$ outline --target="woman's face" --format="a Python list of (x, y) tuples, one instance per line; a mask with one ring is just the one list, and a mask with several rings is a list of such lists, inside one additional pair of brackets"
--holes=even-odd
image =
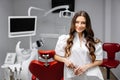
[(75, 27), (76, 32), (81, 33), (86, 29), (86, 21), (85, 17), (81, 16), (79, 16), (76, 18)]

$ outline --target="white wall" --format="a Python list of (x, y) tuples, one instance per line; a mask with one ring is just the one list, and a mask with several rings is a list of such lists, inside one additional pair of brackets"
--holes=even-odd
[(111, 6), (111, 39), (113, 42), (117, 42), (120, 43), (120, 37), (117, 35), (120, 34), (120, 0), (113, 0), (115, 1), (111, 0), (112, 1)]

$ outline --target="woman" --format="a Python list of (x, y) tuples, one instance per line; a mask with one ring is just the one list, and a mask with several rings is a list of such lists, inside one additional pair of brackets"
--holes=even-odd
[(99, 66), (102, 62), (103, 56), (102, 45), (99, 39), (94, 39), (94, 33), (92, 29), (91, 22), (90, 18), (87, 12), (83, 11), (80, 11), (75, 14), (71, 22), (71, 26), (70, 30), (69, 35), (62, 35), (60, 36), (56, 45), (55, 52), (56, 50), (56, 55), (54, 57), (55, 60), (62, 62), (65, 64), (64, 67), (64, 80), (104, 80), (101, 72), (99, 68)]

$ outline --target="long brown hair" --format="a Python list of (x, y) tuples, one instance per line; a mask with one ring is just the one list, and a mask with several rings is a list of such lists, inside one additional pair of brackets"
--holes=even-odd
[(94, 33), (92, 29), (91, 22), (90, 18), (87, 12), (83, 11), (79, 11), (81, 12), (77, 12), (72, 19), (71, 24), (71, 26), (69, 34), (70, 37), (68, 38), (66, 47), (65, 48), (65, 57), (69, 57), (71, 54), (70, 50), (73, 44), (73, 40), (75, 35), (73, 34), (76, 32), (75, 27), (76, 18), (79, 16), (81, 16), (85, 17), (86, 21), (86, 28), (83, 32), (85, 38), (87, 42), (86, 43), (86, 47), (87, 47), (89, 51), (90, 57), (93, 63), (95, 61), (96, 57), (94, 53), (95, 51), (95, 44), (101, 41), (98, 39), (94, 40)]

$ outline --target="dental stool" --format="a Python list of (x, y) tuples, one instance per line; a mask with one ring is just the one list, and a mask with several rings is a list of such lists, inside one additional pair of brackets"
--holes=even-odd
[(110, 80), (110, 70), (111, 68), (115, 68), (120, 64), (119, 60), (116, 60), (115, 58), (115, 54), (120, 51), (120, 45), (117, 43), (104, 43), (103, 45), (103, 49), (107, 54), (107, 58), (104, 58), (103, 61), (102, 65), (99, 66), (106, 67), (107, 71), (107, 80)]
[(29, 69), (32, 74), (32, 80), (37, 80), (35, 79), (44, 80), (63, 80), (63, 70), (64, 64), (61, 62), (55, 61), (54, 59), (51, 61), (48, 60), (52, 58), (53, 58), (55, 54), (55, 51), (53, 50), (38, 50), (38, 53), (41, 58), (45, 60), (44, 61), (40, 59), (39, 60), (35, 60), (31, 61), (30, 66), (29, 64)]

